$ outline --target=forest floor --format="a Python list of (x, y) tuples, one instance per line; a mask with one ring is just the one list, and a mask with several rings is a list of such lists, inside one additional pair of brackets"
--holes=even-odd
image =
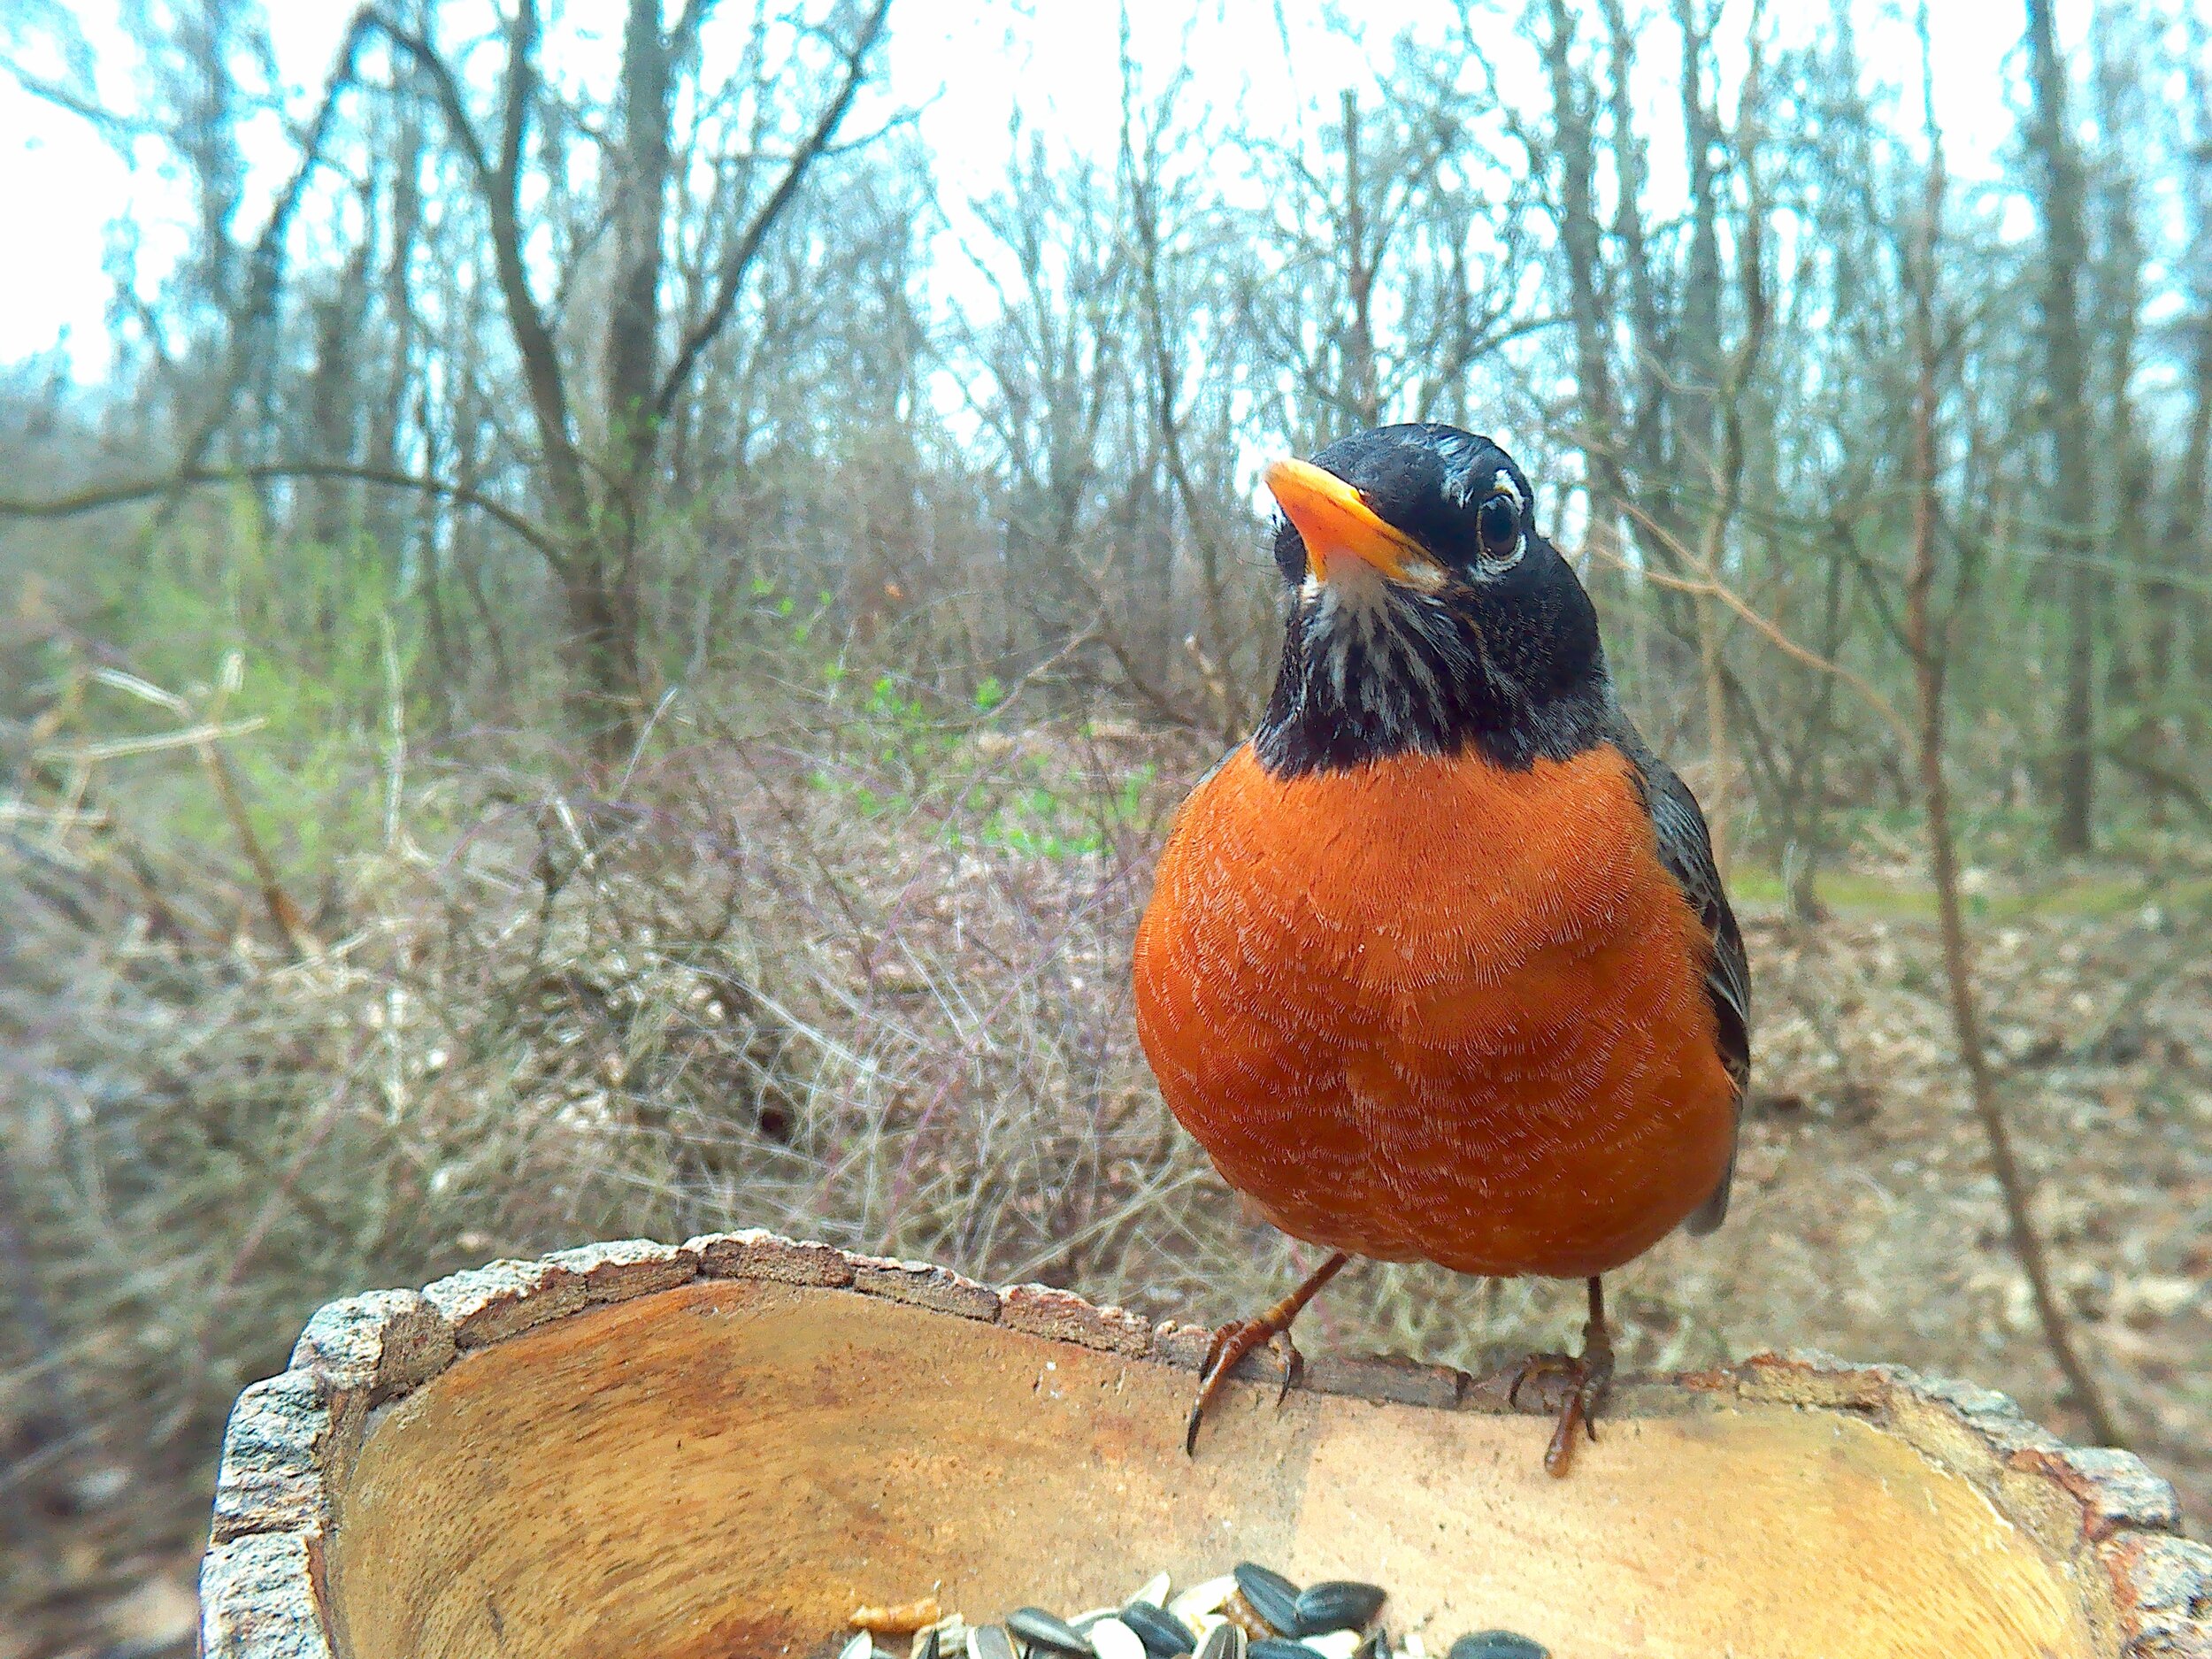
[[(297, 882), (319, 895), (304, 952), (280, 946), (245, 888), (119, 808), (103, 839), (0, 841), (0, 1242), (12, 1289), (0, 1348), (0, 1659), (148, 1659), (190, 1651), (194, 1575), (224, 1407), (239, 1385), (276, 1368), (305, 1312), (327, 1297), (599, 1237), (761, 1225), (948, 1261), (991, 1279), (1041, 1278), (1156, 1315), (1217, 1321), (1279, 1295), (1306, 1253), (1249, 1223), (1164, 1113), (1128, 1028), (1127, 945), (1166, 816), (1205, 758), (1196, 749), (1123, 734), (1033, 733), (932, 749), (919, 740), (870, 744), (831, 762), (764, 744), (697, 746), (641, 771), (620, 801), (591, 801), (477, 768), (363, 781), (383, 833)], [(1950, 1047), (1936, 942), (1906, 855), (1877, 839), (1855, 846), (1832, 884), (1832, 918), (1792, 930), (1755, 874), (1741, 881), (1755, 986), (1757, 1064), (1732, 1216), (1714, 1238), (1670, 1240), (1612, 1280), (1629, 1366), (1669, 1369), (1802, 1345), (2001, 1386), (2062, 1436), (2083, 1433), (2041, 1341)], [(2202, 858), (2162, 866), (1978, 872), (1976, 942), (1995, 1055), (2066, 1302), (2140, 1452), (2182, 1489), (2193, 1532), (2212, 1532), (2212, 916)], [(1340, 1279), (1300, 1326), (1305, 1349), (1404, 1352), (1477, 1371), (1573, 1336), (1579, 1287), (1364, 1265)]]

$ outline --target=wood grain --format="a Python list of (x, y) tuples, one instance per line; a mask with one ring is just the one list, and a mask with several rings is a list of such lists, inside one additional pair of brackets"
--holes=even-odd
[(703, 1659), (822, 1652), (852, 1606), (936, 1594), (946, 1607), (986, 1618), (1030, 1601), (1071, 1610), (1121, 1594), (1160, 1566), (1185, 1579), (1257, 1557), (1300, 1577), (1371, 1577), (1391, 1587), (1395, 1627), (1426, 1626), (1434, 1648), (1468, 1629), (1501, 1623), (1536, 1634), (1562, 1659), (1623, 1655), (1948, 1655), (1971, 1659), (2098, 1654), (2079, 1567), (2007, 1519), (1977, 1486), (1857, 1415), (1659, 1386), (1628, 1390), (1622, 1417), (1562, 1483), (1541, 1475), (1542, 1421), (1298, 1393), (1278, 1412), (1270, 1389), (1241, 1384), (1194, 1463), (1175, 1449), (1190, 1379), (1164, 1365), (841, 1289), (704, 1279), (630, 1302), (588, 1308), (470, 1353), (375, 1417), (335, 1502), (327, 1569), (340, 1652), (361, 1659), (487, 1655)]

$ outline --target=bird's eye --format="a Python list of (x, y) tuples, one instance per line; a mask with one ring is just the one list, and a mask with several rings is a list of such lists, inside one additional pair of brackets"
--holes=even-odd
[(1488, 497), (1479, 510), (1476, 523), (1480, 550), (1485, 558), (1497, 562), (1509, 559), (1517, 551), (1520, 537), (1519, 514), (1515, 502), (1501, 493)]

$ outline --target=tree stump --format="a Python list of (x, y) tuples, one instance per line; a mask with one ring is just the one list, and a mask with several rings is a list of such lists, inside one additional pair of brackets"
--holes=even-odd
[(1636, 1655), (2212, 1656), (2212, 1551), (2181, 1539), (2172, 1490), (2129, 1454), (2070, 1449), (1988, 1390), (1813, 1355), (1762, 1356), (1724, 1371), (1629, 1379), (1564, 1481), (1540, 1471), (1548, 1420), (1516, 1412), (1455, 1371), (1394, 1361), (1318, 1358), (1282, 1407), (1260, 1356), (1230, 1390), (1193, 1461), (1179, 1442), (1204, 1334), (1033, 1286), (995, 1290), (947, 1271), (751, 1233), (593, 1247), (330, 1304), (311, 1319), (286, 1371), (241, 1395), (227, 1439), (202, 1588), (204, 1652), (227, 1659), (449, 1659), (494, 1654), (564, 1659), (730, 1659), (830, 1653), (852, 1608), (930, 1595), (978, 1620), (1031, 1601), (1071, 1610), (1118, 1594), (1163, 1568), (1183, 1582), (1256, 1558), (1303, 1578), (1359, 1577), (1387, 1586), (1394, 1629), (1425, 1628), (1436, 1652), (1457, 1632), (1495, 1624), (1528, 1632), (1563, 1659)]

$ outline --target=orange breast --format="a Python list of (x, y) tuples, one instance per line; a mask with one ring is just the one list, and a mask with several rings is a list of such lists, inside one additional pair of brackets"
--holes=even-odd
[(1721, 1179), (1732, 1140), (1733, 1097), (1701, 981), (1708, 947), (1696, 919), (1662, 864), (1625, 757), (1609, 748), (1514, 773), (1471, 757), (1408, 757), (1285, 781), (1263, 771), (1248, 748), (1238, 750), (1186, 803), (1165, 849), (1135, 948), (1135, 1004), (1141, 1040), (1169, 1105), (1230, 1182), (1288, 1233), (1383, 1260), (1425, 1258), (1468, 1273), (1580, 1276), (1617, 1267), (1686, 1218)]

